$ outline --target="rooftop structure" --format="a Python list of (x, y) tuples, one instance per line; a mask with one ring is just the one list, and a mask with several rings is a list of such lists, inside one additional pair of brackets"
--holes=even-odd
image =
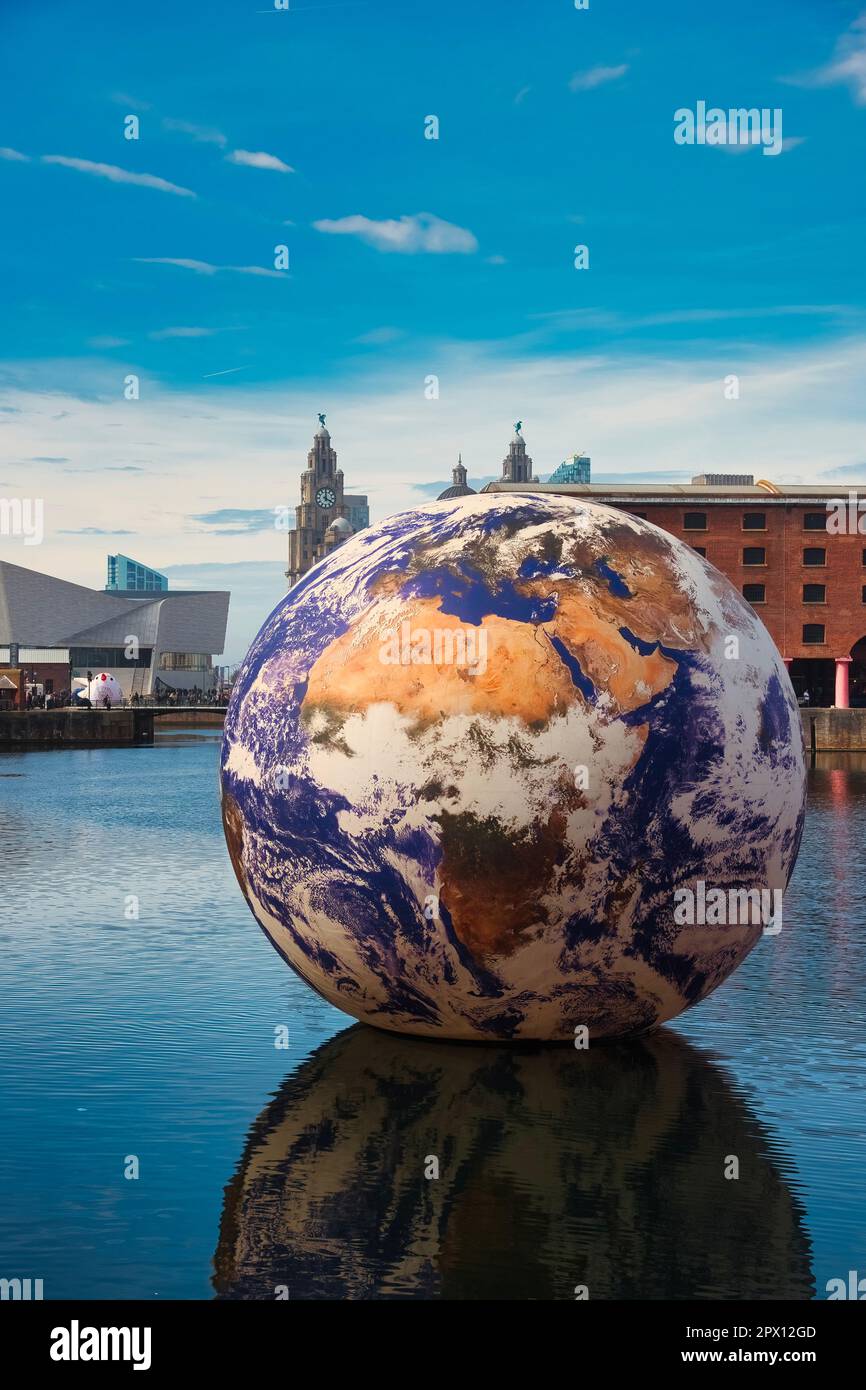
[(733, 485), (743, 485), (750, 486), (754, 484), (753, 475), (739, 474), (724, 474), (708, 473), (695, 476), (692, 480), (692, 485), (711, 486), (718, 485), (722, 486)]
[(525, 441), (521, 434), (522, 420), (515, 423), (515, 434), (509, 445), (508, 452), (503, 461), (502, 482), (517, 483), (532, 481), (532, 459), (527, 454)]
[(444, 500), (471, 495), (476, 495), (475, 489), (468, 486), (467, 479), (467, 470), (462, 464), (462, 454), (458, 454), (458, 464), (452, 470), (452, 485), (439, 494), (437, 500)]

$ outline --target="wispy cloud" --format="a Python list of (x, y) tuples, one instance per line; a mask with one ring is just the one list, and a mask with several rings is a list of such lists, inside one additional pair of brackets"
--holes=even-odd
[(150, 188), (184, 197), (197, 198), (196, 194), (190, 190), (153, 175), (144, 173), (136, 173), (116, 166), (83, 159), (56, 155), (42, 155), (42, 163), (61, 166), (85, 173), (104, 178), (112, 182), (135, 185)]
[(275, 529), (275, 509), (257, 509), (223, 508), (191, 516), (190, 520), (224, 535), (236, 535)]
[[(829, 471), (830, 476), (834, 478), (841, 476), (856, 476), (861, 479), (866, 477), (866, 460), (855, 463), (838, 466)], [(826, 470), (823, 470), (820, 476), (826, 476)]]
[(264, 152), (253, 152), (240, 149), (236, 149), (226, 156), (227, 161), (235, 164), (285, 173), (295, 173), (294, 169), (275, 156)]
[(315, 229), (328, 234), (354, 236), (381, 251), (409, 254), (425, 253), (432, 254), (470, 254), (478, 251), (478, 242), (472, 232), (443, 220), (430, 213), (417, 213), (396, 219), (374, 220), (362, 215), (353, 215), (334, 220), (322, 219), (312, 223)]
[(403, 336), (402, 330), (391, 326), (384, 326), (371, 330), (357, 337), (354, 341), (359, 344), (372, 346), (385, 345), (398, 340)]
[(228, 142), (227, 137), (220, 131), (209, 127), (205, 127), (183, 120), (167, 117), (162, 119), (162, 128), (168, 131), (187, 135), (197, 142), (214, 144), (223, 148)]
[(606, 66), (600, 65), (587, 70), (576, 72), (569, 81), (569, 89), (574, 92), (591, 90), (608, 83), (619, 79), (625, 75), (628, 70), (628, 63), (614, 66)]
[(531, 92), (532, 87), (528, 85), (519, 89), (514, 98), (514, 104), (517, 105), (522, 104), (527, 95)]
[(285, 272), (254, 266), (218, 265), (188, 258), (158, 257), (133, 257), (133, 261), (145, 264), (154, 264), (169, 265), (189, 270), (202, 275), (215, 275), (221, 272), (229, 272), (285, 280), (289, 278)]
[(12, 162), (30, 162), (30, 157), (10, 147), (0, 147), (0, 158)]
[[(731, 131), (728, 129), (726, 143), (706, 147), (725, 151), (730, 154), (740, 154), (752, 149), (760, 149), (765, 148), (759, 143), (753, 143), (749, 132), (744, 130), (737, 130), (738, 139), (730, 139)], [(782, 139), (780, 152), (789, 152), (806, 142), (807, 137), (797, 136), (789, 136)]]
[(852, 24), (847, 32), (837, 40), (833, 57), (828, 63), (811, 72), (783, 79), (793, 85), (808, 87), (823, 87), (842, 84), (848, 86), (857, 105), (866, 105), (866, 10)]
[(698, 325), (746, 320), (767, 320), (792, 317), (825, 317), (844, 321), (857, 313), (851, 306), (840, 304), (811, 305), (806, 304), (716, 308), (712, 307), (664, 310), (645, 314), (630, 314), (594, 307), (558, 310), (530, 314), (528, 319), (542, 322), (553, 331), (567, 331), (592, 328), (619, 333), (649, 328), (693, 324)]
[[(213, 127), (200, 125), (183, 119), (164, 117), (161, 123), (163, 130), (187, 136), (198, 143), (211, 144), (223, 149), (229, 144), (228, 137), (221, 131)], [(225, 155), (225, 161), (238, 165), (284, 173), (295, 173), (294, 169), (278, 157), (267, 152), (235, 149)]]
[(154, 257), (147, 258), (135, 256), (134, 260), (140, 263), (151, 264), (165, 264), (187, 269), (201, 274), (210, 275), (216, 274), (222, 267), (210, 263), (188, 258)]
[(64, 469), (63, 472), (69, 474), (80, 474), (112, 472), (140, 473), (145, 471), (142, 467), (133, 465), (112, 465), (101, 468), (82, 468)]
[(188, 327), (179, 326), (175, 327), (169, 327), (148, 333), (148, 337), (156, 342), (168, 339), (194, 339), (214, 336), (218, 331), (217, 329), (192, 326)]
[(116, 92), (111, 95), (111, 100), (116, 103), (132, 110), (146, 111), (152, 109), (151, 103), (140, 100), (124, 92)]
[(80, 528), (59, 528), (59, 534), (66, 535), (118, 536), (123, 536), (136, 534), (135, 532), (124, 529), (108, 529), (89, 526)]
[(129, 340), (123, 338), (107, 335), (101, 335), (87, 339), (87, 345), (95, 349), (111, 349), (124, 347), (129, 345)]

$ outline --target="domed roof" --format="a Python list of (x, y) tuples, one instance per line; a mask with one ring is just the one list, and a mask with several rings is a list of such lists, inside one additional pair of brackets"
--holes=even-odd
[(476, 490), (466, 485), (452, 485), (443, 491), (437, 498), (437, 500), (446, 500), (458, 497), (473, 495), (477, 495)]
[(350, 534), (354, 531), (346, 517), (338, 516), (331, 522), (326, 532), (336, 532), (346, 534)]
[(477, 495), (475, 490), (467, 485), (467, 471), (462, 462), (462, 451), (458, 456), (458, 465), (452, 469), (452, 485), (439, 494), (436, 500), (443, 500), (470, 495)]

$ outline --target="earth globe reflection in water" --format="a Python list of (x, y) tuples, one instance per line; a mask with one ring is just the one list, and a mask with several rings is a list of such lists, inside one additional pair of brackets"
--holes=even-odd
[[(803, 1208), (787, 1183), (788, 1162), (719, 1066), (690, 1044), (668, 1031), (583, 1051), (528, 1043), (491, 1047), (405, 1038), (354, 1026), (322, 1046), (286, 1081), (253, 1126), (237, 1171), (226, 1190), (213, 1282), (220, 1299), (647, 1299), (809, 1299), (816, 1296)], [(725, 1177), (725, 1155), (739, 1157), (739, 1180)]]
[(754, 947), (768, 921), (748, 903), (741, 918), (687, 910), (714, 892), (735, 906), (752, 893), (777, 902), (793, 870), (804, 818), (805, 772), (798, 709), (784, 665), (767, 631), (728, 580), (676, 537), (618, 511), (553, 494), (485, 494), (424, 505), (361, 532), (308, 572), (267, 619), (238, 674), (226, 720), (221, 769), (223, 818), (236, 877), (258, 922), (288, 963), (326, 999), (355, 1017), (387, 1029), (441, 1038), (563, 1040), (585, 1027), (593, 1038), (639, 1034), (679, 1014), (714, 990)]

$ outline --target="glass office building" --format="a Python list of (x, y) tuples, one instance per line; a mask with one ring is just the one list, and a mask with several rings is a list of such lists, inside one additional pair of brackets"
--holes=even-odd
[(167, 577), (121, 554), (107, 556), (107, 577), (105, 592), (112, 593), (151, 593), (167, 591), (169, 586)]
[(561, 463), (547, 481), (552, 484), (590, 484), (591, 461), (589, 457), (584, 455), (575, 455), (571, 460)]

